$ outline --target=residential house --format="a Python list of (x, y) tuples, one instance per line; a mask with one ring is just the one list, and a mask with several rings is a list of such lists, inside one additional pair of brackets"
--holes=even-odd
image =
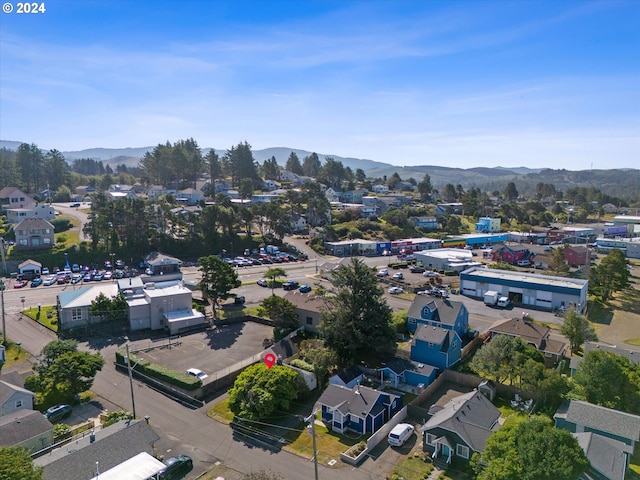
[(292, 231), (295, 233), (299, 233), (307, 229), (307, 224), (306, 219), (304, 216), (294, 213), (291, 217), (291, 223)]
[(419, 324), (438, 327), (449, 330), (454, 330), (460, 338), (465, 338), (469, 329), (468, 311), (463, 303), (444, 299), (437, 299), (424, 295), (417, 295), (410, 307), (407, 316), (407, 326), (408, 330), (414, 332)]
[(93, 187), (89, 186), (78, 186), (75, 190), (76, 195), (80, 200), (89, 199), (90, 199), (91, 194), (95, 193), (96, 191), (97, 190)]
[(5, 187), (0, 190), (0, 205), (3, 210), (10, 209), (32, 209), (38, 204), (34, 199), (16, 187)]
[(86, 480), (94, 477), (96, 473), (96, 464), (98, 464), (100, 472), (104, 472), (126, 461), (140, 453), (145, 452), (152, 456), (157, 456), (156, 443), (161, 439), (145, 420), (123, 420), (84, 436), (73, 442), (73, 449), (69, 445), (53, 450), (47, 454), (34, 459), (34, 465), (44, 468), (44, 479), (49, 480)]
[(497, 320), (488, 330), (491, 338), (497, 335), (507, 335), (513, 337), (519, 337), (527, 344), (531, 345), (544, 354), (546, 365), (550, 366), (563, 359), (568, 347), (566, 343), (550, 338), (551, 332), (550, 328), (535, 323), (524, 318), (517, 317), (515, 318)]
[(175, 197), (176, 203), (187, 205), (196, 205), (198, 202), (206, 200), (203, 192), (194, 188), (185, 188), (187, 189), (180, 190), (176, 192)]
[(385, 196), (383, 197), (378, 197), (377, 202), (378, 200), (378, 204), (379, 210), (381, 215), (385, 213), (390, 207), (402, 208), (403, 204), (402, 200), (396, 197)]
[(282, 196), (273, 192), (268, 194), (255, 194), (251, 195), (251, 205), (262, 203), (270, 203), (274, 201), (278, 201)]
[(55, 218), (56, 214), (54, 207), (46, 203), (38, 204), (32, 208), (10, 208), (6, 209), (8, 223), (17, 224), (27, 218), (42, 218), (46, 220), (51, 220)]
[(532, 262), (534, 255), (527, 247), (518, 245), (519, 246), (511, 246), (504, 245), (500, 246), (496, 246), (492, 251), (492, 259), (495, 261), (515, 265), (520, 261), (531, 261)]
[(501, 218), (480, 217), (475, 225), (475, 232), (480, 233), (496, 233), (500, 232)]
[(167, 188), (161, 185), (150, 185), (147, 190), (147, 196), (150, 200), (155, 201), (159, 196), (164, 195), (175, 195), (176, 190), (171, 188)]
[(358, 204), (362, 204), (363, 195), (364, 197), (369, 191), (365, 189), (358, 189), (354, 190), (341, 192), (337, 192), (338, 200), (343, 203)]
[(377, 370), (380, 377), (381, 383), (385, 383), (397, 388), (402, 384), (410, 385), (417, 388), (413, 389), (417, 394), (425, 387), (429, 385), (435, 380), (438, 370), (437, 368), (428, 364), (396, 357), (387, 358), (381, 363), (382, 367)]
[(263, 188), (267, 190), (274, 190), (280, 188), (279, 184), (276, 181), (269, 179), (265, 180), (263, 180), (262, 185)]
[(412, 217), (413, 222), (415, 227), (424, 229), (429, 230), (436, 230), (438, 227), (438, 221), (436, 217)]
[(372, 187), (372, 191), (375, 193), (382, 194), (387, 194), (389, 191), (389, 187), (385, 184), (377, 184)]
[(23, 278), (27, 279), (31, 279), (37, 277), (41, 275), (42, 265), (41, 263), (30, 259), (28, 259), (18, 265), (18, 274), (23, 276)]
[(640, 416), (627, 413), (578, 400), (564, 401), (554, 415), (555, 426), (573, 433), (591, 432), (615, 440), (620, 441), (634, 449), (640, 440)]
[(296, 179), (298, 175), (293, 172), (286, 170), (280, 170), (279, 173), (279, 181), (282, 182), (294, 182)]
[(411, 360), (434, 367), (442, 371), (453, 366), (460, 361), (461, 357), (462, 342), (460, 337), (455, 330), (422, 324), (418, 324), (411, 343), (411, 351), (410, 356)]
[(22, 409), (0, 417), (0, 447), (23, 447), (31, 452), (35, 452), (43, 449), (53, 444), (53, 431), (54, 427), (44, 415), (38, 411)]
[(143, 277), (144, 282), (157, 281), (182, 280), (182, 275), (180, 268), (182, 261), (174, 257), (157, 252), (153, 252), (144, 257), (145, 273)]
[(330, 204), (331, 203), (339, 202), (339, 198), (338, 193), (332, 187), (328, 187), (324, 192), (325, 196)]
[(318, 331), (317, 328), (320, 322), (321, 313), (325, 307), (325, 302), (323, 298), (315, 296), (313, 293), (306, 294), (300, 293), (297, 289), (286, 293), (284, 297), (286, 299), (296, 306), (296, 314), (298, 318), (299, 325), (309, 330)]
[(41, 218), (27, 218), (18, 224), (14, 229), (15, 233), (16, 243), (15, 248), (20, 250), (37, 249), (44, 249), (51, 248), (55, 245), (54, 230), (54, 226), (49, 222)]
[(462, 214), (463, 204), (458, 202), (453, 202), (451, 203), (442, 203), (436, 205), (436, 212), (438, 215), (453, 214)]
[(500, 428), (499, 420), (501, 416), (500, 411), (482, 394), (477, 389), (473, 391), (454, 398), (441, 407), (435, 405), (429, 410), (430, 417), (420, 429), (423, 434), (423, 450), (429, 453), (433, 458), (442, 460), (448, 464), (452, 463), (456, 460), (468, 462), (474, 452), (483, 453), (488, 437), (496, 430)]
[(329, 384), (336, 385), (351, 389), (362, 382), (364, 378), (364, 372), (359, 365), (352, 365), (348, 367), (341, 370), (336, 374), (329, 378)]
[(583, 357), (571, 357), (570, 366), (571, 376), (575, 375), (577, 369), (584, 359), (584, 357), (592, 351), (602, 351), (611, 353), (615, 355), (620, 355), (625, 357), (632, 363), (640, 366), (640, 352), (623, 348), (613, 345), (605, 345), (592, 342), (585, 342), (583, 347), (584, 351)]
[(403, 401), (401, 396), (396, 395), (386, 392), (376, 390), (360, 385), (350, 388), (329, 384), (317, 402), (321, 409), (321, 419), (328, 424), (331, 429), (340, 433), (353, 432), (360, 435), (368, 433), (374, 433), (379, 429), (396, 413), (401, 409)]
[(574, 433), (573, 434), (589, 461), (590, 465), (584, 477), (589, 479), (606, 480), (624, 480), (625, 478), (627, 469), (630, 463), (630, 457), (633, 453), (631, 447), (619, 441), (590, 432)]
[(399, 191), (412, 191), (416, 189), (414, 185), (409, 182), (403, 181), (398, 181), (400, 182), (396, 182), (394, 186), (394, 190)]
[(591, 253), (588, 247), (580, 246), (573, 246), (567, 245), (564, 249), (564, 253), (565, 259), (568, 265), (575, 267), (582, 266), (589, 266), (591, 261)]
[(28, 390), (17, 386), (5, 381), (0, 380), (0, 417), (11, 414), (20, 410), (32, 410), (35, 396), (35, 394)]

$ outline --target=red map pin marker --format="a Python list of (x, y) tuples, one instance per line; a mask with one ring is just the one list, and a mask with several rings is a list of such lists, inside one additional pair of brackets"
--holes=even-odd
[(266, 354), (263, 360), (269, 369), (276, 363), (276, 357), (273, 353), (269, 353), (267, 354)]

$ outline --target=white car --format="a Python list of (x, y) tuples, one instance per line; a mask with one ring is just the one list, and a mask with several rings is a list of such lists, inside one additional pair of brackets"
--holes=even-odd
[(393, 275), (394, 280), (395, 279), (404, 279), (403, 273), (402, 272), (398, 272)]
[(389, 274), (388, 269), (385, 268), (378, 271), (377, 276), (381, 277), (390, 275)]
[(401, 294), (405, 291), (402, 288), (398, 287), (390, 287), (388, 291), (389, 294)]
[(414, 428), (412, 425), (405, 423), (400, 423), (395, 426), (388, 434), (388, 443), (392, 446), (403, 446), (406, 441), (412, 436), (414, 432)]
[(56, 275), (50, 275), (43, 281), (43, 285), (45, 286), (49, 286), (55, 284), (57, 280), (58, 276)]
[(208, 375), (202, 371), (198, 369), (194, 368), (191, 368), (186, 371), (186, 373), (199, 379), (204, 382), (204, 379), (208, 378)]
[(433, 271), (426, 271), (422, 274), (426, 277), (437, 277), (440, 275), (437, 272)]

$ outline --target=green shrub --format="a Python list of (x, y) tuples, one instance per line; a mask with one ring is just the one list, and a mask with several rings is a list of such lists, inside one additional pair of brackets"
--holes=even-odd
[[(161, 365), (152, 363), (145, 359), (140, 358), (130, 353), (130, 361), (132, 366), (135, 365), (135, 370), (154, 378), (188, 390), (194, 390), (198, 388), (202, 385), (202, 381), (196, 377), (165, 367)], [(126, 365), (125, 354), (125, 350), (116, 350), (116, 362), (122, 365)]]
[(314, 368), (313, 365), (301, 359), (295, 359), (290, 362), (290, 365), (306, 371), (313, 372), (314, 372)]

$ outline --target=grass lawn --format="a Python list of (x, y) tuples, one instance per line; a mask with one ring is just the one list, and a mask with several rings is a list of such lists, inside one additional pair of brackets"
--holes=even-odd
[(227, 399), (224, 399), (212, 406), (207, 412), (207, 416), (216, 420), (222, 423), (229, 424), (231, 423), (235, 415), (229, 410), (228, 406)]
[[(318, 454), (318, 462), (326, 465), (332, 459), (339, 460), (340, 453), (344, 452), (350, 447), (365, 439), (366, 441), (366, 436), (355, 438), (350, 438), (330, 431), (322, 425), (315, 424), (316, 436), (316, 447)], [(301, 431), (290, 431), (284, 436), (288, 443), (283, 449), (308, 458), (313, 458), (313, 439), (311, 435), (307, 433), (305, 423), (301, 421), (297, 426)]]
[(426, 474), (430, 473), (434, 468), (432, 464), (426, 463), (419, 457), (407, 456), (398, 462), (393, 470), (393, 474), (401, 477), (405, 480), (421, 480), (426, 478)]
[(8, 340), (8, 344), (5, 352), (5, 356), (6, 362), (2, 367), (7, 367), (12, 365), (21, 363), (27, 360), (31, 356), (30, 353), (23, 349), (19, 346), (10, 340)]
[(36, 321), (46, 326), (54, 331), (58, 331), (58, 324), (57, 311), (54, 306), (42, 306), (39, 313), (39, 307), (34, 307), (24, 310), (24, 314)]

